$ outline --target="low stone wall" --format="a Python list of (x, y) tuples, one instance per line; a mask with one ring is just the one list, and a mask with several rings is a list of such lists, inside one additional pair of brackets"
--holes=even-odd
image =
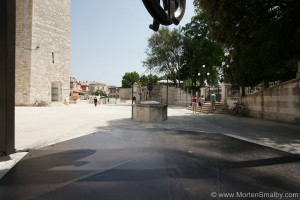
[(250, 116), (258, 118), (263, 119), (288, 123), (300, 125), (300, 79), (298, 78), (270, 88), (266, 89), (262, 91), (242, 98), (242, 100), (248, 107), (250, 111)]

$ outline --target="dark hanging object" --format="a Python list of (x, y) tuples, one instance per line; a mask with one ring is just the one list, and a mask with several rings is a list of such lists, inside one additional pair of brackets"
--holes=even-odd
[(165, 25), (167, 26), (173, 24), (178, 25), (182, 18), (183, 18), (186, 6), (186, 0), (162, 0), (163, 4), (161, 7), (160, 2), (160, 0), (142, 0), (146, 8), (150, 14), (153, 18), (153, 24), (150, 25), (149, 28), (155, 31), (158, 31), (160, 23), (161, 25)]

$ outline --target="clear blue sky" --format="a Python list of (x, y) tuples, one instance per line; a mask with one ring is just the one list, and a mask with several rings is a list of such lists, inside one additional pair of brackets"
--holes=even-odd
[[(146, 59), (145, 51), (147, 47), (147, 39), (153, 34), (152, 30), (147, 27), (152, 23), (152, 19), (143, 4), (141, 0), (111, 0), (107, 1), (99, 0), (71, 0), (71, 76), (75, 77), (78, 81), (96, 81), (110, 85), (121, 86), (122, 76), (127, 72), (131, 72), (136, 71), (141, 74), (147, 69), (142, 66), (142, 61)], [(194, 14), (194, 8), (191, 0), (187, 0), (187, 4), (186, 13), (180, 25), (182, 26), (189, 21)]]

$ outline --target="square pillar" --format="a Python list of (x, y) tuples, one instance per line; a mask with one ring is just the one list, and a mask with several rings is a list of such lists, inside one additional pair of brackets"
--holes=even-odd
[(133, 85), (133, 94), (135, 97), (136, 98), (136, 102), (134, 103), (139, 104), (140, 104), (141, 100), (141, 86), (139, 84), (135, 83)]
[(223, 84), (221, 84), (221, 104), (223, 105), (227, 105), (227, 101), (228, 93), (231, 87), (231, 84), (225, 83)]
[(202, 96), (203, 94), (203, 96), (206, 100), (206, 87), (202, 87), (201, 89), (200, 87), (200, 96)]
[(0, 3), (0, 62), (0, 83), (2, 91), (0, 97), (0, 153), (7, 155), (15, 152), (15, 87), (15, 48), (16, 36), (15, 38), (16, 30), (16, 0), (1, 0)]

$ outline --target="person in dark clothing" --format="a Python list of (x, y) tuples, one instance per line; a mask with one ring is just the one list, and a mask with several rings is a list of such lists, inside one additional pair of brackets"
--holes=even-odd
[(97, 105), (97, 103), (98, 101), (96, 97), (94, 99), (95, 108)]

